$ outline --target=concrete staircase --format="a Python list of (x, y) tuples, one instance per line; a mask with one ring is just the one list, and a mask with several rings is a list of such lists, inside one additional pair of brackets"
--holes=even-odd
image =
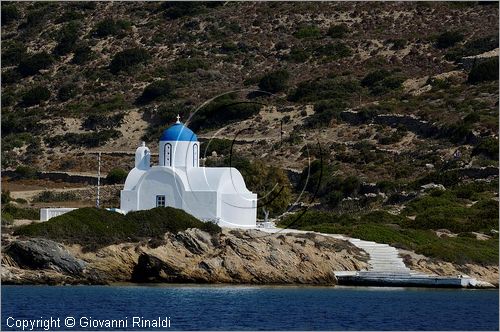
[(395, 274), (410, 274), (411, 270), (405, 266), (403, 259), (399, 255), (397, 249), (386, 244), (384, 244), (352, 238), (345, 238), (352, 244), (368, 253), (370, 257), (368, 262), (370, 266), (368, 271), (379, 272), (383, 272)]

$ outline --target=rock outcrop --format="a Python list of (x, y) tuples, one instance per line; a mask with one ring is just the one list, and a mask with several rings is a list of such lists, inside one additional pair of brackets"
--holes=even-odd
[(83, 251), (80, 245), (62, 245), (46, 239), (13, 240), (2, 251), (2, 283), (50, 284), (83, 283), (97, 284), (117, 282), (236, 283), (271, 284), (317, 284), (332, 285), (336, 283), (335, 271), (345, 271), (366, 270), (368, 254), (346, 241), (311, 233), (301, 234), (269, 234), (253, 230), (225, 230), (220, 234), (214, 236), (197, 229), (190, 229), (176, 234), (166, 233), (164, 239), (138, 243), (125, 243), (108, 246), (95, 251)]

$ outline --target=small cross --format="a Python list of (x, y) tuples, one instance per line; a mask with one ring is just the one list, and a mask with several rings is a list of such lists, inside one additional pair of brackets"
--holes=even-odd
[(178, 113), (177, 118), (177, 119), (176, 123), (180, 123), (180, 117)]

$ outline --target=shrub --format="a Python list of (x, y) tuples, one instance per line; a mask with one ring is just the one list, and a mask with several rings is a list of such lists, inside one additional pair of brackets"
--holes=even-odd
[(34, 201), (37, 202), (55, 202), (70, 201), (74, 201), (78, 199), (78, 198), (76, 194), (71, 192), (61, 192), (47, 191), (43, 191), (35, 197)]
[(260, 111), (261, 106), (256, 103), (237, 99), (235, 95), (231, 94), (227, 94), (217, 98), (197, 111), (191, 120), (190, 128), (196, 131), (198, 131), (203, 129), (218, 128), (233, 122), (246, 119), (256, 114)]
[(57, 55), (65, 55), (75, 50), (81, 26), (77, 21), (71, 21), (63, 26), (59, 31), (57, 37), (58, 43), (54, 49), (53, 53)]
[(288, 71), (284, 70), (279, 70), (274, 72), (266, 74), (260, 81), (258, 85), (261, 90), (273, 93), (275, 93), (283, 91), (287, 88), (287, 84), (289, 79), (289, 75)]
[(119, 73), (121, 71), (128, 71), (140, 64), (144, 63), (149, 61), (151, 57), (146, 49), (140, 48), (132, 48), (117, 53), (113, 58), (110, 64), (110, 71), (115, 74)]
[(499, 158), (499, 144), (498, 139), (496, 139), (492, 137), (487, 137), (489, 138), (482, 139), (479, 143), (479, 144), (475, 146), (472, 152), (472, 155), (477, 155), (481, 154), (486, 156), (491, 159), (496, 160), (500, 159)]
[(66, 101), (73, 98), (77, 96), (78, 90), (78, 86), (74, 83), (63, 83), (59, 89), (58, 94), (58, 99), (61, 101)]
[(287, 58), (295, 62), (304, 62), (310, 58), (311, 54), (309, 51), (304, 48), (300, 47), (293, 46), (290, 51), (289, 56), (288, 54)]
[(329, 36), (333, 38), (343, 38), (349, 33), (349, 29), (347, 25), (345, 24), (337, 24), (339, 25), (334, 25), (329, 28), (327, 34)]
[(117, 36), (122, 35), (125, 31), (130, 29), (131, 25), (130, 21), (120, 20), (116, 20), (108, 18), (99, 22), (96, 27), (94, 31), (94, 36), (99, 37), (106, 37), (110, 35)]
[(203, 157), (208, 157), (212, 155), (210, 154), (214, 151), (219, 155), (229, 155), (230, 151), (231, 151), (232, 141), (228, 139), (224, 139), (214, 138), (208, 141), (201, 144), (200, 150), (202, 154)]
[(376, 70), (371, 72), (364, 77), (361, 82), (361, 85), (369, 88), (372, 93), (376, 95), (380, 95), (392, 90), (400, 88), (404, 80), (402, 77), (396, 76), (392, 73), (384, 69)]
[(10, 192), (11, 191), (2, 190), (1, 193), (1, 205), (9, 203), (11, 201)]
[(390, 76), (390, 72), (384, 69), (379, 69), (381, 70), (376, 70), (369, 73), (361, 80), (361, 85), (367, 87), (371, 87), (375, 85), (377, 83)]
[(307, 118), (304, 125), (309, 128), (315, 128), (328, 127), (334, 119), (340, 119), (340, 113), (346, 109), (347, 105), (346, 103), (338, 99), (328, 100), (320, 101), (314, 104), (314, 114)]
[(445, 56), (446, 59), (452, 61), (457, 61), (464, 57), (477, 55), (494, 49), (498, 47), (499, 43), (499, 38), (497, 34), (488, 36), (472, 40), (467, 42), (461, 47), (456, 47), (448, 52)]
[(299, 83), (294, 92), (287, 98), (291, 101), (315, 101), (329, 99), (342, 99), (347, 100), (360, 90), (359, 83), (356, 81), (349, 79), (340, 77), (338, 78), (321, 78), (309, 81)]
[(3, 26), (15, 21), (21, 18), (21, 15), (15, 4), (6, 4), (4, 1), (1, 6), (1, 25)]
[(164, 11), (164, 15), (168, 18), (175, 19), (186, 16), (194, 16), (201, 13), (205, 12), (206, 8), (206, 4), (203, 2), (195, 2), (173, 1), (163, 2), (161, 5)]
[(305, 26), (299, 28), (294, 35), (296, 37), (301, 39), (306, 38), (315, 38), (320, 37), (321, 33), (319, 28), (314, 26)]
[(119, 113), (109, 116), (99, 113), (91, 114), (84, 120), (82, 126), (86, 129), (92, 130), (103, 129), (111, 129), (120, 126), (123, 122), (124, 117), (124, 113)]
[(441, 48), (447, 48), (452, 46), (459, 42), (461, 42), (464, 38), (463, 34), (457, 31), (447, 31), (440, 34), (437, 38), (436, 43), (436, 47)]
[(49, 100), (51, 95), (50, 91), (45, 87), (41, 86), (36, 86), (27, 91), (23, 94), (22, 101), (23, 105), (29, 107), (29, 106), (33, 106), (41, 103), (41, 102)]
[(289, 215), (280, 221), (279, 225), (283, 227), (291, 227), (304, 230), (346, 235), (364, 240), (390, 244), (397, 247), (415, 251), (417, 253), (455, 263), (462, 264), (466, 263), (495, 264), (498, 260), (498, 239), (492, 239), (484, 241), (461, 237), (453, 238), (438, 238), (434, 232), (427, 230), (399, 229), (387, 224), (404, 224), (405, 219), (398, 216), (394, 216), (382, 211), (377, 211), (359, 215), (335, 214), (330, 212), (316, 211), (310, 210), (302, 214)]
[(391, 49), (394, 50), (399, 50), (403, 49), (406, 45), (407, 44), (407, 40), (405, 39), (390, 39), (389, 38), (388, 43), (392, 44)]
[(488, 81), (494, 81), (499, 79), (498, 73), (499, 67), (499, 58), (495, 56), (495, 58), (484, 61), (477, 64), (472, 68), (468, 76), (468, 82), (474, 84), (481, 82)]
[(36, 178), (38, 171), (37, 169), (33, 167), (20, 165), (20, 166), (17, 167), (15, 171), (16, 175), (17, 176), (22, 179), (32, 179)]
[(40, 70), (49, 68), (53, 64), (54, 60), (52, 56), (45, 52), (41, 52), (32, 55), (23, 57), (18, 65), (18, 69), (22, 76), (29, 76), (33, 75), (38, 74)]
[(123, 183), (127, 177), (128, 174), (124, 169), (120, 168), (112, 168), (108, 173), (106, 179), (107, 184), (112, 184)]
[(9, 42), (2, 42), (3, 46), (1, 58), (3, 66), (18, 65), (21, 60), (26, 54), (26, 47), (23, 43), (16, 41), (11, 41)]
[(18, 207), (10, 203), (2, 206), (2, 216), (5, 212), (6, 213), (10, 215), (15, 219), (20, 219), (39, 220), (40, 217), (38, 209), (24, 208)]
[(101, 209), (91, 208), (81, 208), (53, 218), (46, 222), (28, 225), (21, 227), (14, 234), (35, 237), (42, 237), (71, 244), (75, 243), (83, 245), (87, 249), (93, 249), (116, 243), (130, 242), (145, 239), (163, 239), (165, 232), (176, 233), (191, 228), (198, 228), (208, 232), (213, 235), (220, 232), (221, 228), (215, 224), (202, 222), (194, 217), (181, 210), (169, 207), (161, 207), (148, 210), (130, 212), (126, 215)]
[(89, 46), (85, 45), (81, 45), (76, 47), (74, 51), (74, 55), (72, 61), (75, 65), (76, 64), (80, 65), (85, 63), (92, 59), (93, 54), (92, 50)]
[(199, 69), (208, 69), (208, 65), (204, 60), (197, 58), (188, 58), (184, 59), (177, 59), (171, 62), (169, 68), (171, 72), (176, 73), (189, 72), (189, 73), (197, 71)]
[(2, 83), (7, 84), (11, 84), (18, 83), (21, 79), (22, 78), (18, 70), (12, 69), (8, 69), (2, 73)]
[(322, 45), (316, 48), (315, 53), (315, 55), (320, 56), (326, 56), (328, 59), (333, 60), (337, 60), (352, 55), (352, 52), (350, 48), (346, 45), (342, 43), (338, 42), (339, 43), (332, 44), (328, 44)]
[(237, 44), (233, 42), (223, 42), (221, 46), (221, 52), (224, 53), (234, 53), (238, 51), (239, 49)]
[(63, 135), (58, 135), (51, 137), (45, 139), (47, 144), (52, 147), (61, 145), (64, 142), (70, 145), (77, 146), (93, 147), (97, 147), (104, 144), (109, 140), (117, 138), (121, 136), (121, 132), (117, 130), (111, 129), (96, 132), (88, 133), (67, 133)]
[(173, 90), (173, 86), (171, 82), (167, 80), (159, 80), (147, 85), (142, 94), (138, 99), (138, 102), (143, 103), (147, 103), (152, 101), (158, 99), (170, 96)]

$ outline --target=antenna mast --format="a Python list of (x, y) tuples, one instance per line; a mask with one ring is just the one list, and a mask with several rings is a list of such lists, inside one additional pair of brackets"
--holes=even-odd
[(100, 183), (101, 171), (100, 173), (101, 167), (101, 152), (99, 152), (98, 155), (98, 163), (97, 186), (97, 190), (96, 207), (99, 208), (100, 206)]

